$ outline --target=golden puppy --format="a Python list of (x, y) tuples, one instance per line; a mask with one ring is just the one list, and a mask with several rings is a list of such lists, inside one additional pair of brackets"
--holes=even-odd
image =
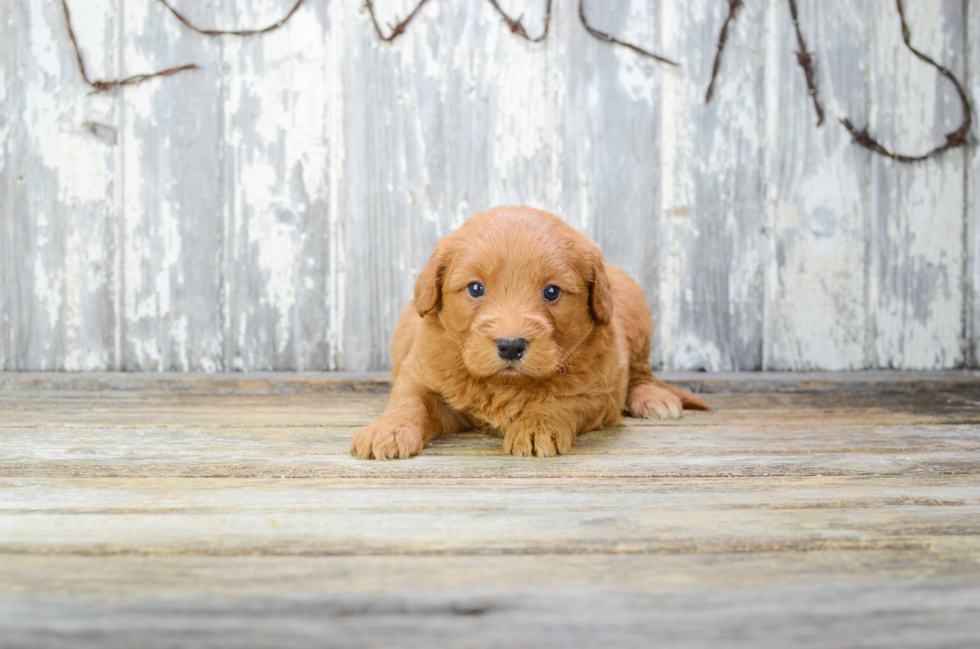
[(551, 456), (568, 452), (578, 435), (619, 421), (624, 410), (634, 417), (680, 418), (683, 407), (709, 409), (705, 403), (692, 394), (654, 379), (648, 360), (653, 323), (642, 288), (618, 267), (605, 264), (598, 246), (550, 213), (523, 207), (493, 209), (470, 218), (456, 232), (438, 242), (433, 254), (416, 281), (413, 302), (403, 311), (391, 343), (393, 389), (383, 416), (354, 435), (350, 452), (361, 458), (406, 458), (418, 454), (432, 437), (477, 427), (502, 435), (505, 452), (520, 456)]

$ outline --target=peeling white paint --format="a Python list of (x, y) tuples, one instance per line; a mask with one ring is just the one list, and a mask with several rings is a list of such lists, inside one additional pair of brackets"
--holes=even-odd
[[(968, 287), (965, 297), (967, 304), (965, 312), (965, 334), (967, 342), (968, 362), (975, 365), (980, 361), (980, 147), (974, 147), (967, 161), (967, 183), (968, 201), (966, 215), (967, 262), (966, 275)], [(980, 33), (968, 27), (968, 48), (967, 53), (970, 76), (966, 86), (974, 111), (980, 104)], [(974, 2), (968, 4), (967, 26), (980, 25), (980, 3)], [(980, 140), (980, 122), (974, 118), (971, 134), (974, 142)]]
[[(43, 312), (47, 319), (48, 330), (56, 330), (60, 322), (63, 297), (64, 271), (49, 266), (49, 262), (42, 254), (34, 253), (34, 272), (35, 294), (42, 307)], [(38, 248), (43, 249), (45, 245), (46, 230), (50, 226), (44, 213), (39, 213), (37, 226), (39, 234)]]
[[(965, 212), (962, 157), (955, 154), (914, 166), (900, 165), (878, 158), (873, 161), (875, 210), (874, 251), (870, 290), (877, 335), (874, 344), (875, 364), (912, 369), (954, 366), (962, 361), (963, 267), (963, 216)], [(948, 82), (938, 77), (934, 69), (922, 63), (903, 45), (896, 17), (875, 6), (872, 92), (889, 100), (871, 116), (870, 129), (901, 151), (927, 151), (961, 120), (960, 108), (934, 99), (924, 100), (923, 89), (929, 89), (929, 98), (954, 92)], [(907, 7), (909, 24), (914, 26), (914, 41), (917, 47), (940, 56), (952, 28), (945, 23), (945, 17), (963, 6), (955, 0), (939, 2), (913, 2)], [(955, 68), (963, 65), (955, 59), (946, 62)]]
[(763, 13), (758, 6), (746, 6), (740, 13), (735, 30), (731, 32), (711, 105), (704, 105), (717, 31), (727, 15), (727, 5), (705, 1), (660, 4), (661, 50), (684, 61), (684, 68), (664, 69), (662, 78), (660, 140), (661, 227), (658, 233), (660, 284), (657, 288), (658, 341), (668, 363), (680, 362), (688, 356), (674, 354), (683, 336), (695, 336), (718, 346), (721, 369), (757, 369), (761, 361), (762, 333), (761, 320), (763, 263), (761, 233), (753, 223), (762, 222), (761, 169), (762, 139), (758, 85), (762, 77), (762, 64), (755, 49)]
[[(509, 33), (489, 3), (428, 3), (400, 40), (381, 44), (358, 2), (307, 3), (283, 30), (253, 39), (210, 39), (190, 34), (158, 4), (96, 1), (71, 16), (93, 78), (112, 78), (195, 61), (205, 69), (95, 96), (80, 82), (57, 5), (33, 0), (14, 10), (30, 15), (29, 47), (14, 70), (0, 67), (0, 101), (24, 108), (0, 126), (0, 136), (27, 146), (0, 161), (0, 174), (26, 175), (33, 194), (19, 201), (29, 232), (24, 248), (29, 313), (3, 313), (8, 340), (30, 339), (31, 350), (13, 350), (24, 369), (155, 369), (159, 370), (364, 369), (380, 365), (388, 334), (433, 241), (489, 205), (521, 203), (550, 209), (606, 244), (611, 256), (643, 280), (656, 312), (658, 357), (671, 368), (849, 369), (870, 366), (946, 368), (962, 362), (980, 327), (979, 153), (904, 167), (858, 152), (834, 120), (848, 114), (901, 151), (925, 151), (958, 123), (958, 104), (949, 84), (903, 48), (893, 4), (868, 5), (860, 0), (800, 0), (804, 28), (815, 47), (827, 124), (818, 132), (796, 59), (785, 2), (748, 3), (733, 26), (712, 105), (702, 105), (718, 32), (727, 10), (726, 3), (628, 0), (622, 8), (592, 9), (596, 25), (683, 62), (678, 70), (589, 39), (579, 24), (575, 4), (555, 3), (550, 38), (530, 44)], [(961, 70), (963, 0), (904, 0), (916, 46)], [(283, 14), (292, 0), (252, 0), (181, 8), (203, 25), (229, 28), (268, 24)], [(545, 4), (506, 1), (502, 6), (536, 35)], [(980, 37), (971, 34), (969, 93), (980, 106)], [(377, 4), (382, 25), (408, 14), (416, 0)], [(200, 161), (182, 157), (179, 146), (198, 137), (216, 144)], [(200, 100), (199, 119), (176, 118), (178, 101)], [(629, 214), (618, 213), (610, 195), (631, 206)], [(651, 142), (621, 142), (632, 132)], [(585, 44), (609, 57), (578, 51)]]
[[(64, 38), (53, 33), (49, 24), (39, 14), (30, 21), (31, 43), (31, 54), (36, 65), (36, 79), (24, 80), (25, 112), (21, 119), (29, 130), (33, 153), (39, 156), (44, 166), (58, 174), (58, 200), (66, 204), (97, 203), (105, 199), (107, 186), (113, 172), (106, 163), (101, 146), (85, 135), (82, 125), (86, 120), (86, 108), (93, 101), (81, 93), (55, 93), (52, 88), (68, 74), (75, 76), (78, 70), (63, 68), (57, 48)], [(85, 29), (90, 41), (104, 34), (103, 23), (82, 12), (77, 29)]]
[(557, 74), (557, 69), (546, 49), (557, 43), (552, 39), (543, 44), (533, 44), (520, 39), (501, 27), (500, 18), (487, 7), (482, 16), (480, 32), (485, 40), (487, 67), (481, 92), (487, 99), (493, 119), (492, 141), (488, 143), (491, 156), (488, 162), (493, 170), (489, 195), (490, 204), (501, 205), (526, 204), (537, 207), (546, 207), (549, 200), (547, 179), (551, 176), (555, 141), (552, 130), (560, 127), (559, 95), (549, 95), (549, 74)]
[[(10, 335), (9, 358), (0, 358), (0, 365), (16, 369), (101, 369), (109, 359), (97, 318), (104, 312), (109, 279), (103, 265), (105, 229), (114, 171), (105, 142), (88, 127), (111, 119), (112, 99), (85, 96), (71, 53), (58, 46), (63, 40), (63, 16), (37, 1), (16, 6), (7, 23), (26, 26), (25, 48), (16, 42), (11, 48), (16, 68), (0, 71), (0, 98), (5, 106), (0, 129), (9, 158), (0, 159), (0, 170), (9, 180), (0, 190), (0, 206), (15, 205), (26, 213), (2, 216), (18, 220), (18, 226), (4, 230), (4, 236), (14, 237), (7, 243), (20, 256), (21, 286), (11, 287), (18, 298), (0, 302), (15, 306), (14, 313), (4, 315)], [(87, 33), (78, 39), (83, 50), (94, 56), (106, 53), (106, 23), (98, 17), (84, 16), (77, 22)], [(15, 348), (18, 340), (29, 340), (27, 349)]]
[[(655, 95), (658, 89), (656, 82), (653, 78), (665, 65), (639, 56), (627, 48), (617, 47), (612, 49), (619, 62), (617, 69), (617, 79), (633, 102), (641, 101), (651, 108), (655, 103)], [(659, 17), (655, 15), (657, 11), (657, 3), (646, 3), (630, 2), (626, 24), (628, 31), (619, 37), (628, 42), (640, 44), (650, 50), (654, 49), (654, 27)]]
[(693, 335), (685, 333), (679, 337), (671, 355), (670, 363), (672, 367), (718, 372), (725, 368), (726, 364), (723, 360), (721, 352), (711, 341), (701, 339)]

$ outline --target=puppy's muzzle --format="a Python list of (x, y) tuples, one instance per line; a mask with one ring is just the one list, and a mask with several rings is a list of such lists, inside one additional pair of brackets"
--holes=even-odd
[(501, 338), (496, 340), (498, 355), (503, 359), (510, 361), (517, 361), (525, 354), (527, 347), (527, 341), (523, 338), (509, 338), (505, 339)]

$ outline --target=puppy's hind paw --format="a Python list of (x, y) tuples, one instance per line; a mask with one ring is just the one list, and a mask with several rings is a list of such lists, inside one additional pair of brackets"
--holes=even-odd
[(643, 384), (632, 387), (629, 392), (628, 400), (630, 415), (636, 418), (658, 418), (662, 420), (682, 418), (683, 412), (683, 403), (679, 397), (665, 389), (653, 384)]
[(391, 422), (380, 420), (356, 432), (353, 438), (349, 452), (361, 459), (406, 459), (420, 453), (424, 446), (423, 437), (417, 426), (409, 422)]

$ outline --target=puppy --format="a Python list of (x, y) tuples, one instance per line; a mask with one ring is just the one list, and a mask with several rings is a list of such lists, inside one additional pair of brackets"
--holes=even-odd
[(695, 395), (655, 379), (648, 361), (653, 323), (642, 288), (618, 267), (606, 264), (597, 245), (550, 213), (523, 207), (496, 208), (468, 219), (458, 230), (437, 243), (435, 251), (417, 279), (413, 302), (403, 310), (391, 343), (393, 389), (382, 417), (353, 436), (351, 453), (365, 459), (407, 458), (418, 454), (432, 437), (477, 427), (503, 436), (504, 452), (518, 456), (551, 456), (568, 452), (578, 435), (619, 421), (624, 411), (635, 417), (680, 418), (683, 408), (711, 409)]

